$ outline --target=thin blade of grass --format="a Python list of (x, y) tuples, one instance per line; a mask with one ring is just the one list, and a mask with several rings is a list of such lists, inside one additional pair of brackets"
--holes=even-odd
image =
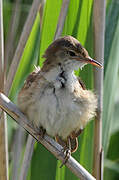
[(13, 98), (15, 103), (16, 101), (16, 97), (18, 92), (23, 85), (25, 79), (32, 70), (33, 72), (34, 67), (34, 63), (36, 66), (38, 58), (38, 53), (40, 42), (40, 18), (38, 13), (37, 16), (35, 20), (34, 24), (32, 28), (32, 30), (27, 41), (24, 51), (20, 60), (20, 62), (15, 76), (12, 85), (9, 95), (12, 100)]
[(12, 165), (13, 167), (11, 171), (10, 175), (12, 178), (12, 180), (16, 180), (16, 177), (18, 177), (20, 164), (20, 156), (22, 151), (24, 138), (25, 136), (25, 130), (24, 132), (23, 128), (19, 127), (15, 130), (17, 131), (14, 133), (14, 139), (12, 148), (11, 152), (12, 150)]
[(52, 0), (52, 2), (51, 4), (51, 0), (47, 0), (44, 9), (45, 7), (44, 11), (42, 27), (41, 36), (40, 46), (39, 61), (38, 65), (42, 66), (44, 59), (42, 57), (43, 54), (46, 49), (51, 42), (53, 41), (57, 25), (59, 15), (61, 7), (62, 1), (63, 0), (55, 1), (57, 0)]
[[(38, 14), (35, 21), (31, 32), (28, 40), (25, 47), (24, 52), (22, 55), (19, 66), (14, 79), (10, 93), (10, 98), (14, 100), (16, 103), (16, 100), (17, 94), (19, 90), (23, 84), (24, 81), (26, 76), (34, 69), (34, 64), (37, 64), (39, 48), (40, 38), (40, 21), (39, 14)], [(21, 162), (22, 151), (18, 153), (15, 149), (14, 153), (15, 159), (14, 157), (14, 162), (10, 162), (13, 163), (14, 163), (13, 173), (15, 178), (19, 176), (19, 171), (18, 171), (20, 168)], [(29, 157), (29, 163), (28, 160), (25, 158), (33, 155), (32, 154), (31, 152), (30, 156), (28, 151), (26, 151), (24, 157), (23, 164), (21, 168), (20, 174), (20, 178), (25, 180), (27, 172), (30, 162), (31, 159)], [(20, 129), (16, 129), (16, 131), (20, 131), (19, 136), (21, 136), (23, 137), (19, 137), (19, 138), (17, 141), (18, 145), (20, 143), (19, 140), (19, 139), (24, 138), (24, 136), (21, 135), (23, 134)], [(12, 122), (12, 124), (12, 129), (14, 126)], [(20, 145), (22, 146), (21, 148), (23, 148), (23, 144)], [(17, 163), (17, 167), (15, 164), (16, 161)], [(26, 166), (24, 166), (24, 163), (25, 163)], [(25, 171), (26, 173), (26, 174), (24, 173)], [(26, 162), (24, 162), (25, 161), (26, 159)], [(20, 160), (20, 163), (18, 163), (19, 162)], [(20, 149), (20, 147), (18, 148)], [(18, 174), (16, 174), (17, 172)], [(32, 145), (33, 147), (33, 144)]]
[(56, 172), (56, 176), (55, 180), (61, 180), (59, 179), (65, 180), (65, 170), (66, 170), (65, 166), (62, 167), (62, 171), (60, 167), (62, 164), (59, 160), (57, 163)]
[(39, 6), (41, 2), (41, 0), (34, 0), (28, 16), (28, 17), (24, 26), (23, 31), (20, 38), (15, 54), (11, 65), (8, 73), (7, 80), (5, 87), (5, 93), (8, 94), (11, 87), (14, 76), (17, 70), (18, 64), (19, 66), (20, 59), (24, 50), (27, 40), (31, 31), (32, 26), (34, 22), (37, 12), (39, 8)]
[(119, 31), (119, 21), (118, 19), (118, 24), (116, 30), (113, 42), (112, 41), (112, 46), (109, 59), (108, 62), (107, 68), (105, 73), (104, 86), (104, 103), (103, 120), (103, 144), (105, 155), (106, 156), (109, 143), (109, 139), (111, 130), (113, 116), (114, 108), (115, 93), (116, 85), (118, 81), (118, 75), (119, 59), (118, 60), (119, 54), (119, 35), (118, 37)]
[[(3, 179), (8, 180), (8, 150), (7, 133), (7, 121), (6, 114), (5, 112), (1, 112), (1, 109), (0, 111), (0, 116), (1, 114), (0, 119), (0, 179)], [(2, 0), (0, 0), (0, 91), (3, 92), (4, 92), (5, 73), (4, 72), (5, 68), (4, 70), (4, 46), (3, 25), (3, 7)]]
[(34, 146), (35, 142), (35, 140), (30, 134), (27, 139), (26, 150), (25, 148), (24, 158), (22, 164), (21, 170), (20, 173), (19, 180), (26, 180), (28, 168), (29, 168), (30, 163), (33, 153)]
[(112, 43), (115, 33), (116, 28), (118, 24), (119, 14), (119, 1), (112, 0), (112, 1), (108, 9), (108, 12), (106, 18), (106, 26), (105, 41), (105, 54), (104, 59), (105, 59), (104, 63), (105, 67), (104, 71), (106, 72), (106, 70), (110, 54), (111, 49), (112, 47)]
[(54, 39), (55, 40), (61, 36), (63, 29), (65, 20), (67, 13), (70, 0), (63, 0), (63, 1), (60, 13), (58, 22), (57, 27), (55, 34)]
[[(13, 56), (14, 48), (14, 43), (16, 32), (19, 22), (20, 12), (21, 12), (20, 9), (21, 9), (20, 2), (22, 0), (16, 0), (15, 4), (14, 5), (11, 18), (8, 32), (7, 34), (7, 38), (5, 42), (5, 69), (7, 70), (9, 64), (9, 60), (11, 60)], [(12, 43), (12, 47), (11, 45)]]
[(3, 12), (2, 1), (0, 1), (0, 91), (3, 91), (4, 89), (4, 74), (5, 76), (4, 71), (4, 46), (3, 31)]

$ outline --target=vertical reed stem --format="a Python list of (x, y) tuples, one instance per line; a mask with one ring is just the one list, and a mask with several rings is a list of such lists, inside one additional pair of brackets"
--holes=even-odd
[[(93, 174), (96, 178), (97, 180), (101, 180), (103, 176), (102, 173), (102, 151), (102, 117), (103, 99), (103, 69), (94, 68), (94, 84), (96, 92), (98, 95), (98, 101), (97, 116), (95, 120), (94, 140), (94, 159), (93, 170)], [(101, 62), (103, 64), (104, 64), (104, 60), (103, 62), (104, 56), (104, 42), (105, 24), (105, 0), (94, 0), (94, 12), (93, 16), (94, 24), (94, 42), (95, 58)]]

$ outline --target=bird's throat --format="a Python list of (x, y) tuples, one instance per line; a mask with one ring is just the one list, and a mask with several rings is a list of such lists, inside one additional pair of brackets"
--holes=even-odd
[(59, 65), (52, 68), (47, 72), (44, 74), (44, 76), (48, 81), (53, 83), (56, 84), (61, 84), (57, 86), (60, 88), (67, 88), (67, 87), (69, 88), (74, 86), (74, 84), (77, 80), (76, 76), (74, 75), (74, 71), (69, 71), (64, 67), (60, 65), (62, 64), (57, 64)]

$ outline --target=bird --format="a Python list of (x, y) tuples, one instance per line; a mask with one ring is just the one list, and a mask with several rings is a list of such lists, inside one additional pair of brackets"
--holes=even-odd
[(41, 69), (39, 67), (35, 67), (35, 69), (27, 78), (23, 86), (18, 94), (18, 105), (21, 111), (26, 115), (33, 126), (35, 128), (42, 134), (41, 132), (46, 133), (50, 136), (56, 139), (59, 144), (62, 145), (65, 150), (68, 149), (72, 153), (76, 151), (78, 147), (78, 142), (77, 138), (83, 130), (89, 121), (96, 116), (97, 102), (97, 97), (94, 92), (86, 89), (80, 78), (76, 76), (74, 71), (83, 68), (87, 64), (91, 64), (100, 68), (102, 68), (102, 64), (95, 60), (90, 57), (87, 51), (81, 44), (78, 40), (71, 36), (67, 35), (68, 36), (61, 37), (52, 42), (45, 51), (43, 57), (45, 60)]

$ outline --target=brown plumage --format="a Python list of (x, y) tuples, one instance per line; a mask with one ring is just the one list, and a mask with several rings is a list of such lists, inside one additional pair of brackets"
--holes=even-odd
[(46, 59), (42, 68), (41, 67), (41, 71), (38, 67), (34, 72), (29, 75), (23, 87), (19, 93), (18, 98), (18, 104), (21, 110), (26, 114), (28, 118), (33, 124), (34, 128), (40, 129), (40, 127), (44, 128), (49, 135), (56, 138), (59, 144), (60, 144), (65, 148), (69, 148), (69, 140), (71, 147), (71, 153), (77, 150), (78, 144), (77, 137), (81, 132), (88, 122), (95, 116), (95, 112), (97, 105), (97, 99), (93, 92), (86, 90), (81, 80), (76, 77), (74, 73), (74, 69), (82, 68), (84, 65), (89, 63), (96, 66), (101, 67), (100, 63), (92, 59), (88, 54), (88, 53), (83, 47), (78, 40), (70, 36), (66, 36), (56, 40), (49, 46), (45, 52), (43, 57)]

